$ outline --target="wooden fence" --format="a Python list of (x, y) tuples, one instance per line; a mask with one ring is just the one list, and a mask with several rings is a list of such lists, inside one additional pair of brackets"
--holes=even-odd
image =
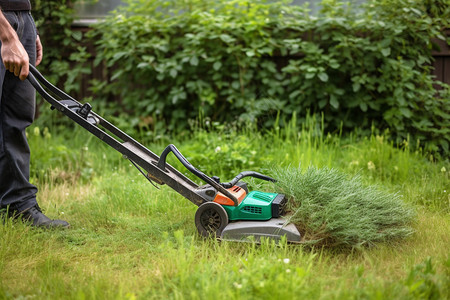
[[(433, 67), (434, 69), (432, 74), (434, 75), (436, 80), (443, 82), (450, 85), (450, 47), (445, 41), (439, 40), (434, 40), (434, 43), (438, 45), (439, 49), (432, 52), (434, 59)], [(447, 37), (450, 37), (450, 29), (444, 32)], [(435, 87), (438, 88), (440, 87)]]

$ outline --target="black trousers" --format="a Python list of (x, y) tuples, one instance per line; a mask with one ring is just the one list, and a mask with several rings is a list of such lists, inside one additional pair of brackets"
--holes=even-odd
[[(15, 210), (22, 211), (36, 205), (36, 198), (37, 188), (29, 182), (30, 160), (30, 151), (26, 137), (25, 130), (34, 120), (35, 108), (35, 91), (31, 84), (27, 80), (22, 81), (12, 73), (6, 70), (2, 61), (0, 64), (0, 88), (1, 92), (0, 97), (0, 208), (5, 208), (9, 206), (11, 210)], [(24, 11), (14, 12), (12, 11), (2, 12), (16, 31), (21, 42), (28, 53), (31, 64), (35, 65), (36, 55), (36, 28), (30, 12)]]

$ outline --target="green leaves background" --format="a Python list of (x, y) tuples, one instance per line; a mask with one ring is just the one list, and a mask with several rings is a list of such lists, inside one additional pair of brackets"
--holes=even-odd
[[(382, 132), (389, 128), (392, 137), (398, 144), (408, 139), (413, 146), (419, 142), (429, 150), (448, 156), (450, 141), (450, 87), (433, 79), (431, 74), (433, 39), (446, 39), (443, 33), (450, 20), (450, 9), (445, 0), (393, 0), (369, 1), (360, 7), (331, 0), (323, 0), (321, 12), (310, 14), (307, 8), (293, 5), (285, 1), (242, 1), (174, 0), (168, 1), (146, 0), (129, 0), (127, 6), (115, 12), (103, 22), (97, 24), (89, 34), (91, 42), (95, 43), (95, 63), (106, 66), (107, 81), (92, 80), (90, 88), (109, 113), (138, 125), (144, 117), (151, 116), (152, 122), (144, 125), (161, 130), (175, 131), (189, 129), (190, 120), (203, 118), (222, 123), (235, 123), (256, 122), (260, 128), (269, 128), (275, 124), (278, 112), (287, 119), (296, 111), (300, 125), (308, 113), (323, 114), (325, 129), (330, 132), (342, 129), (351, 132), (357, 128), (361, 133)], [(71, 56), (76, 68), (61, 64), (55, 65), (69, 89), (76, 89), (76, 77), (87, 72), (82, 63), (87, 62), (86, 48), (80, 47), (80, 55)], [(61, 73), (63, 67), (70, 70)]]

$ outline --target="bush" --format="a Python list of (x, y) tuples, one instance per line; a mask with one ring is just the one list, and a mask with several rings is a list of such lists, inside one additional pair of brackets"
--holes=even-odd
[[(98, 99), (120, 98), (121, 108), (114, 103), (114, 112), (135, 124), (172, 130), (188, 128), (188, 120), (197, 118), (199, 113), (217, 122), (257, 121), (260, 126), (272, 127), (277, 110), (289, 115), (297, 111), (302, 123), (307, 111), (324, 114), (326, 130), (332, 131), (341, 126), (345, 129), (361, 128), (369, 132), (372, 125), (381, 131), (389, 127), (395, 139), (399, 142), (409, 137), (414, 141), (419, 140), (430, 149), (448, 153), (450, 138), (450, 88), (443, 84), (439, 95), (433, 88), (433, 80), (430, 74), (432, 38), (445, 39), (440, 32), (449, 26), (450, 10), (445, 0), (432, 1), (396, 0), (370, 1), (360, 9), (329, 0), (322, 1), (323, 8), (317, 17), (311, 16), (305, 8), (288, 5), (284, 2), (252, 1), (220, 1), (213, 5), (207, 0), (173, 1), (140, 0), (128, 1), (128, 6), (118, 11), (94, 28), (92, 36), (97, 48), (97, 63), (104, 62), (111, 69), (110, 82), (93, 82), (92, 88)], [(66, 91), (77, 90), (77, 76), (90, 71), (80, 63), (86, 60), (85, 48), (77, 46), (82, 34), (69, 30), (74, 15), (69, 2), (61, 0), (44, 2), (35, 0), (35, 15), (47, 50), (45, 65), (54, 82), (64, 78)], [(69, 61), (77, 61), (76, 68)], [(110, 105), (106, 100), (102, 107)]]
[(375, 186), (367, 186), (363, 184), (360, 175), (349, 178), (343, 173), (334, 169), (309, 167), (304, 173), (301, 168), (277, 169), (275, 177), (279, 181), (274, 185), (278, 191), (285, 194), (290, 200), (289, 207), (293, 214), (289, 221), (297, 226), (303, 237), (303, 241), (318, 246), (351, 248), (372, 245), (378, 242), (387, 242), (410, 235), (413, 231), (410, 225), (414, 216), (414, 212), (402, 202), (400, 195), (386, 192)]
[(258, 121), (261, 126), (273, 126), (274, 112), (280, 111), (287, 115), (297, 111), (303, 118), (308, 110), (314, 113), (324, 112), (326, 130), (334, 130), (342, 125), (345, 129), (362, 128), (368, 130), (373, 125), (381, 130), (389, 126), (399, 142), (411, 136), (427, 143), (429, 149), (449, 151), (450, 129), (446, 125), (450, 120), (449, 87), (444, 85), (440, 95), (436, 95), (430, 73), (432, 37), (444, 38), (441, 34), (442, 27), (448, 26), (450, 9), (439, 1), (387, 0), (370, 2), (361, 10), (343, 5), (336, 1), (323, 1), (323, 8), (318, 17), (311, 17), (304, 8), (279, 2), (271, 3), (264, 1), (222, 1), (212, 6), (205, 0), (159, 2), (161, 1), (129, 1), (129, 7), (119, 11), (96, 26), (93, 34), (97, 47), (97, 62), (103, 61), (114, 70), (110, 84), (98, 83), (94, 89), (120, 97), (127, 111), (139, 116), (152, 115), (149, 121), (166, 120), (169, 129), (186, 128), (188, 119), (197, 118), (199, 112), (215, 121), (230, 122), (242, 119)]

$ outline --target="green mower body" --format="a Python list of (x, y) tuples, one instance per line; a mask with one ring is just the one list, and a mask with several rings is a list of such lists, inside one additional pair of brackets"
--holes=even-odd
[(225, 210), (227, 213), (229, 221), (246, 220), (258, 221), (257, 220), (263, 221), (271, 219), (273, 217), (277, 217), (280, 215), (284, 198), (284, 195), (275, 193), (269, 193), (257, 191), (253, 191), (246, 195), (246, 196), (238, 206), (228, 206), (224, 205)]

